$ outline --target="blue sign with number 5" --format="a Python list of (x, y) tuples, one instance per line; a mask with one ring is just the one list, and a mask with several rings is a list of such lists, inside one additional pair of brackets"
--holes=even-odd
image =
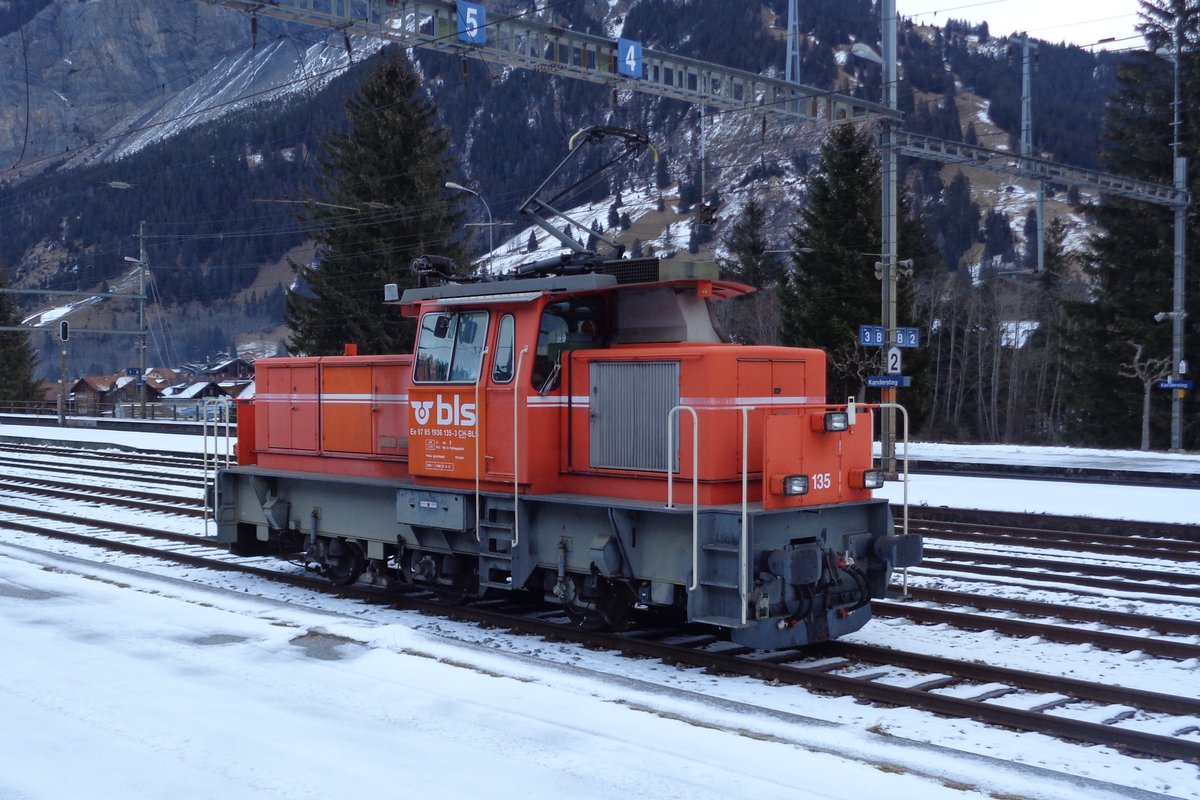
[(627, 76), (640, 79), (643, 75), (643, 57), (642, 42), (620, 38), (618, 42), (618, 73)]
[(475, 44), (481, 45), (486, 43), (486, 10), (484, 6), (476, 3), (465, 2), (461, 0), (457, 1), (457, 26), (458, 40)]

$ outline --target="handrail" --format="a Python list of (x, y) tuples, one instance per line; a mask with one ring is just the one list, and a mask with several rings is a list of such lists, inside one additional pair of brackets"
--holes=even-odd
[[(852, 396), (848, 401), (847, 407), (852, 421), (856, 405), (862, 405), (869, 409), (880, 408), (892, 408), (900, 410), (903, 421), (903, 479), (902, 502), (902, 535), (909, 536), (909, 502), (908, 498), (909, 466), (909, 419), (907, 409), (902, 405), (896, 403), (858, 404)], [(903, 597), (908, 597), (907, 574), (907, 567), (903, 567), (902, 572), (902, 593)]]
[[(207, 398), (202, 402), (199, 415), (202, 419), (202, 481), (205, 498), (202, 502), (205, 536), (208, 536), (210, 516), (210, 509), (207, 500), (210, 478), (209, 473), (211, 464), (213, 474), (211, 481), (213, 488), (213, 513), (216, 509), (216, 473), (219, 468), (230, 466), (231, 422), (227, 405), (216, 398)], [(219, 426), (224, 422), (224, 451), (223, 462), (220, 450), (221, 436)], [(211, 462), (209, 452), (210, 422), (212, 423), (212, 445)], [(207, 412), (212, 408), (212, 420)]]
[(516, 548), (519, 543), (519, 462), (519, 441), (518, 416), (520, 377), (524, 358), (530, 347), (526, 344), (519, 354), (512, 384), (513, 390), (513, 478), (514, 515), (512, 547)]
[[(909, 514), (908, 491), (909, 469), (909, 420), (907, 411), (902, 405), (894, 403), (879, 403), (880, 408), (894, 408), (900, 410), (903, 420), (904, 437), (903, 444), (903, 474), (902, 535), (909, 535)], [(908, 597), (907, 573), (907, 567), (902, 567), (902, 597)]]
[(740, 408), (742, 415), (742, 493), (741, 536), (739, 544), (739, 593), (741, 609), (741, 624), (744, 626), (748, 624), (747, 608), (748, 590), (746, 579), (749, 568), (748, 498), (748, 452), (749, 412), (756, 407), (750, 406), (744, 406)]
[[(480, 456), (480, 404), (479, 399), (480, 383), (482, 379), (483, 371), (482, 368), (475, 382), (474, 397), (476, 410), (474, 427), (475, 453), (474, 461), (475, 485), (475, 537), (478, 544), (481, 540), (480, 525), (480, 507), (481, 501), (480, 480), (480, 474), (482, 467)], [(489, 349), (486, 345), (481, 351), (481, 364), (485, 364)]]
[(694, 407), (678, 404), (669, 411), (667, 421), (667, 457), (666, 461), (667, 481), (667, 508), (671, 509), (675, 508), (673, 500), (674, 425), (678, 412), (686, 411), (691, 414), (693, 421), (693, 462), (692, 537), (693, 548), (692, 581), (688, 591), (695, 591), (699, 585), (698, 577), (699, 565), (698, 500), (698, 480), (699, 464), (698, 460), (699, 442), (698, 416)]

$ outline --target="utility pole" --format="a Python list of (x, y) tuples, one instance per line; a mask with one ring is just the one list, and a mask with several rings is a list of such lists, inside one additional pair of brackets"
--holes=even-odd
[(141, 418), (146, 419), (146, 392), (145, 387), (147, 332), (145, 307), (146, 298), (147, 258), (144, 227), (146, 222), (141, 221), (139, 227), (139, 257), (135, 259), (128, 256), (123, 257), (125, 261), (138, 264), (139, 284), (139, 291), (135, 296), (138, 300), (138, 325), (136, 333), (140, 340), (137, 348), (139, 352), (137, 381)]
[[(1030, 42), (1028, 34), (1023, 35), (1021, 121), (1021, 137), (1020, 144), (1023, 169), (1029, 169), (1029, 161), (1033, 156), (1032, 131), (1032, 98), (1031, 83), (1032, 63), (1031, 52), (1038, 47)], [(1037, 272), (1042, 273), (1045, 268), (1044, 258), (1045, 252), (1045, 180), (1039, 180), (1037, 186), (1037, 203), (1036, 207), (1037, 221)]]
[(146, 418), (146, 386), (145, 382), (147, 341), (145, 312), (146, 308), (146, 281), (147, 257), (144, 228), (145, 224), (144, 220), (139, 223), (139, 319), (138, 328), (140, 332), (138, 389), (142, 420)]
[[(893, 139), (894, 125), (890, 117), (881, 120), (882, 127), (881, 150), (882, 218), (881, 275), (882, 289), (881, 316), (887, 343), (895, 342), (897, 323), (897, 200), (897, 154)], [(882, 103), (888, 110), (898, 110), (897, 91), (897, 21), (895, 0), (882, 0), (881, 9), (882, 37)], [(881, 389), (881, 401), (889, 405), (882, 410), (880, 433), (882, 470), (890, 479), (897, 477), (895, 415), (896, 389), (891, 387)]]
[[(1185, 293), (1186, 201), (1175, 203), (1174, 234), (1174, 258), (1172, 326), (1172, 361), (1171, 382), (1178, 382), (1186, 371), (1184, 356)], [(1175, 34), (1173, 68), (1173, 111), (1172, 122), (1173, 132), (1172, 149), (1175, 188), (1183, 193), (1186, 189), (1187, 157), (1179, 155), (1182, 146), (1180, 64), (1183, 36), (1183, 13), (1177, 13)], [(1172, 388), (1170, 452), (1182, 451), (1182, 409), (1184, 390)]]
[[(788, 83), (800, 84), (801, 52), (801, 44), (799, 28), (799, 15), (798, 6), (799, 0), (789, 0), (788, 14), (787, 57), (785, 78)], [(797, 98), (795, 112), (800, 114), (800, 105), (801, 101)]]

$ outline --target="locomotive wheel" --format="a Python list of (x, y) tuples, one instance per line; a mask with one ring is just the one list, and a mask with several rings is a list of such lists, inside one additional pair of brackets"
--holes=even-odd
[(432, 592), (434, 602), (447, 606), (460, 605), (477, 595), (479, 586), (478, 570), (470, 560), (451, 555), (439, 556), (414, 552), (412, 556), (412, 573), (417, 579), (415, 585)]
[(469, 578), (456, 577), (454, 584), (434, 584), (429, 587), (433, 593), (435, 602), (442, 605), (452, 606), (461, 605), (477, 595), (478, 579), (477, 575), (473, 575)]
[[(601, 594), (592, 602), (593, 608), (586, 608), (575, 604), (579, 597), (577, 591), (573, 591), (562, 598), (562, 604), (565, 611), (578, 628), (587, 631), (596, 631), (610, 629), (618, 629), (624, 626), (636, 600), (636, 595), (630, 587), (622, 582), (612, 582), (605, 580), (600, 586)], [(575, 590), (574, 582), (570, 581), (569, 585)]]
[[(349, 585), (357, 581), (365, 569), (366, 563), (362, 550), (357, 544), (346, 541), (332, 543), (322, 565), (322, 575), (334, 585)], [(332, 554), (333, 549), (339, 551), (337, 555)]]

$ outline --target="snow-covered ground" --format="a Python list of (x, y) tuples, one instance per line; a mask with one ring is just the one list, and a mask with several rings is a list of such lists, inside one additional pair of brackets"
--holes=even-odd
[[(647, 661), (641, 662), (413, 614), (319, 598), (245, 577), (210, 575), (112, 555), (109, 567), (77, 558), (79, 548), (50, 546), (0, 526), (0, 754), (0, 798), (284, 798), (422, 795), (447, 798), (569, 795), (584, 798), (856, 798), (886, 794), (899, 798), (1200, 798), (1196, 766), (1159, 762), (900, 709), (886, 709)], [(1046, 644), (951, 631), (879, 618), (853, 637), (855, 641), (902, 646), (917, 640), (956, 649), (1005, 666), (1048, 669)], [(907, 488), (940, 504), (1036, 505), (1057, 498), (1062, 514), (1073, 501), (1102, 516), (1101, 497), (1121, 493), (1110, 486), (1090, 495), (1082, 484), (1050, 483), (1046, 500), (1033, 493), (1037, 482), (951, 479), (970, 483), (950, 497), (950, 483), (924, 485), (917, 475)], [(1075, 670), (1103, 673), (1112, 682), (1196, 694), (1200, 664), (1062, 648), (1061, 659)], [(1152, 517), (1174, 504), (1200, 517), (1195, 491), (1135, 489), (1114, 506), (1126, 516)], [(0, 436), (111, 438), (111, 432), (5, 426)], [(120, 443), (195, 451), (197, 438), (122, 433)], [(1023, 448), (1013, 459), (1119, 459), (1145, 456)], [(1178, 469), (1200, 469), (1198, 457), (1163, 457)]]

